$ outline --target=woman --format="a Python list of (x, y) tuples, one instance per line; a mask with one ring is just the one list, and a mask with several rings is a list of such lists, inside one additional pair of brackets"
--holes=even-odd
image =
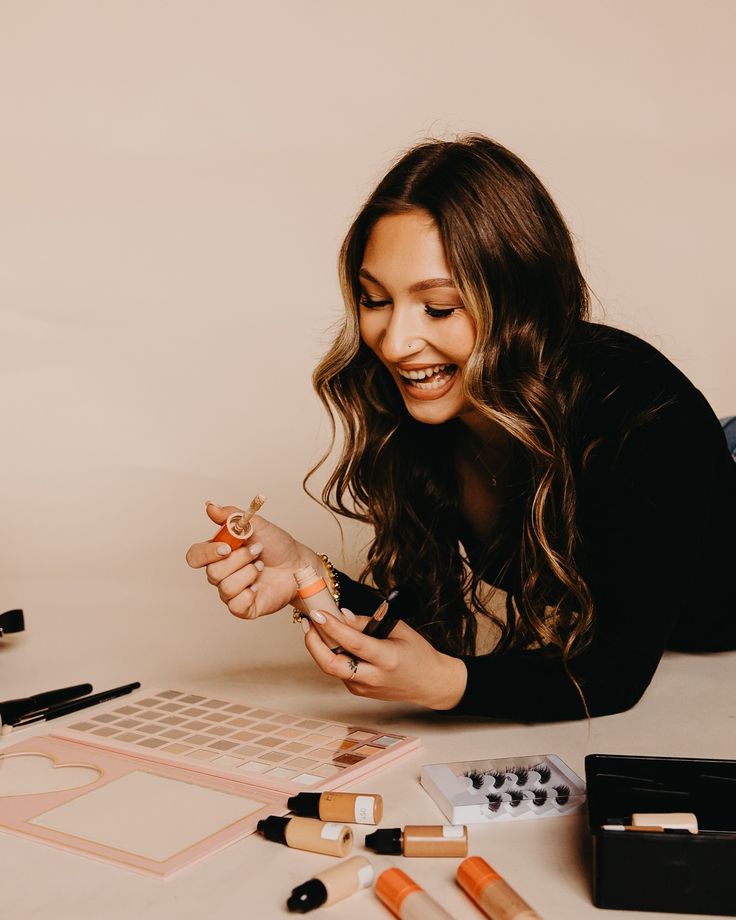
[[(588, 322), (588, 293), (566, 225), (538, 178), (512, 153), (486, 138), (474, 135), (455, 142), (429, 142), (412, 149), (390, 170), (356, 218), (341, 249), (340, 267), (346, 314), (341, 331), (313, 376), (318, 396), (345, 429), (343, 453), (322, 495), (332, 510), (370, 524), (376, 530), (364, 573), (382, 594), (401, 585), (403, 620), (385, 641), (361, 635), (365, 621), (346, 612), (346, 623), (317, 614), (304, 621), (306, 647), (320, 668), (359, 695), (407, 701), (438, 709), (532, 720), (566, 719), (624, 711), (642, 696), (666, 647), (698, 652), (736, 648), (735, 600), (724, 575), (736, 555), (736, 470), (718, 422), (701, 394), (664, 356), (632, 335)], [(187, 552), (190, 565), (203, 568), (234, 616), (249, 618), (273, 612), (295, 601), (294, 571), (303, 560), (323, 565), (313, 551), (261, 517), (249, 545), (230, 553), (223, 544), (196, 544)], [(341, 604), (358, 614), (372, 614), (378, 594), (338, 573)], [(219, 525), (232, 509), (209, 504), (209, 517)]]

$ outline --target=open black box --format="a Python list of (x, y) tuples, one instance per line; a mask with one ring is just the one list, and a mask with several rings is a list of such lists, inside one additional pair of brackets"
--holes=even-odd
[[(593, 849), (594, 904), (601, 908), (677, 912), (736, 916), (736, 761), (724, 760), (626, 756), (594, 754), (585, 758), (589, 819)], [(632, 812), (694, 812), (698, 820), (699, 835), (601, 830), (603, 824), (629, 824)]]

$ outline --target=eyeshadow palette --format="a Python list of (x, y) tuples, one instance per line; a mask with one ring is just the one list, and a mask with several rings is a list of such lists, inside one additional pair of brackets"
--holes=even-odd
[(378, 729), (301, 716), (178, 690), (151, 690), (94, 709), (94, 715), (87, 715), (53, 732), (52, 736), (140, 758), (257, 785), (262, 788), (292, 795), (300, 791), (320, 791), (339, 788), (382, 767), (419, 746), (419, 739)]
[(419, 748), (420, 739), (370, 727), (296, 715), (180, 690), (149, 690), (87, 710), (47, 736), (32, 737), (9, 746), (0, 743), (0, 829), (158, 877), (165, 877), (253, 832), (260, 818), (288, 812), (287, 797), (299, 792), (344, 788)]
[(492, 820), (527, 819), (577, 813), (582, 810), (585, 799), (585, 783), (557, 755), (532, 755), (522, 757), (426, 765), (422, 767), (420, 783), (453, 824), (483, 823)]

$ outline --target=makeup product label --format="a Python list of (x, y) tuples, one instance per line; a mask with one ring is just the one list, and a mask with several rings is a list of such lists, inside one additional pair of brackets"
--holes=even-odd
[(374, 796), (357, 796), (355, 800), (354, 815), (356, 823), (369, 824), (373, 824), (374, 802)]
[(333, 840), (338, 840), (340, 837), (344, 826), (334, 822), (328, 822), (323, 825), (319, 835), (324, 839)]
[(359, 869), (358, 874), (359, 888), (367, 888), (372, 884), (374, 877), (374, 870), (372, 865), (368, 864)]
[(461, 839), (465, 836), (466, 830), (465, 826), (449, 825), (443, 825), (442, 836), (446, 838)]

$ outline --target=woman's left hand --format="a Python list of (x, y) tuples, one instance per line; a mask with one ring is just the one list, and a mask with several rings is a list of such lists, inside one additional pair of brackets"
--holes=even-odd
[(355, 695), (384, 700), (411, 702), (437, 710), (451, 709), (462, 699), (467, 679), (467, 670), (462, 660), (439, 652), (417, 632), (402, 621), (398, 622), (387, 639), (378, 639), (361, 634), (370, 617), (355, 617), (355, 627), (347, 625), (328, 615), (313, 613), (309, 616), (320, 628), (320, 632), (331, 640), (334, 647), (341, 646), (345, 653), (335, 655), (306, 618), (302, 620), (307, 650), (323, 672), (344, 682), (348, 690)]

